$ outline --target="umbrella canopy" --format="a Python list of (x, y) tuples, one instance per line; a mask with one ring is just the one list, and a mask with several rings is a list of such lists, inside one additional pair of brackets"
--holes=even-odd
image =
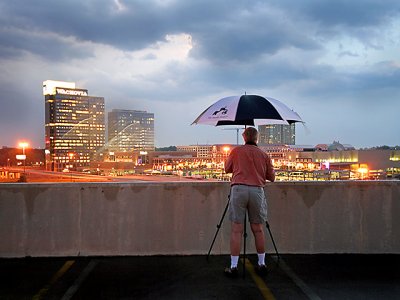
[(221, 99), (213, 104), (200, 114), (192, 124), (205, 124), (217, 126), (224, 125), (247, 125), (252, 126), (266, 124), (291, 124), (297, 122), (303, 122), (300, 116), (281, 102), (273, 98), (267, 97), (263, 97), (256, 95), (243, 95), (241, 96), (232, 96)]

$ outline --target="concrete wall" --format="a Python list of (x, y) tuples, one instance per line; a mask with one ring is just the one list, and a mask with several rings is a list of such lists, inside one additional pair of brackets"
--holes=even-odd
[[(0, 184), (0, 257), (102, 255), (206, 254), (208, 250), (227, 202), (230, 184), (215, 182), (176, 182), (172, 183), (86, 183), (32, 184), (28, 183)], [(266, 190), (269, 201), (269, 221), (280, 253), (400, 253), (400, 181), (369, 181), (359, 182), (345, 181), (341, 182), (280, 182), (267, 185)], [(227, 215), (213, 249), (213, 254), (225, 254), (229, 252), (229, 221)], [(252, 236), (249, 232), (247, 252), (254, 252)], [(268, 236), (268, 251), (273, 251)]]

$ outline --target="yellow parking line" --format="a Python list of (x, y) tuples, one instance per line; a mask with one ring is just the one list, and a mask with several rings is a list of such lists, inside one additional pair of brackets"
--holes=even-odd
[(37, 294), (33, 296), (32, 300), (39, 300), (43, 298), (44, 296), (55, 282), (67, 272), (69, 268), (73, 265), (75, 261), (71, 260), (67, 261), (66, 261), (62, 267), (58, 270), (50, 280)]
[(253, 280), (256, 284), (263, 296), (265, 300), (274, 300), (276, 299), (262, 278), (256, 274), (255, 270), (253, 266), (250, 261), (246, 258), (245, 263), (246, 270), (249, 272)]

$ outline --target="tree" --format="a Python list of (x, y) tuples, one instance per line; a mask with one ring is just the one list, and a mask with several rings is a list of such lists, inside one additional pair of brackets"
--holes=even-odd
[(177, 147), (175, 146), (170, 146), (168, 147), (163, 147), (157, 148), (156, 146), (155, 150), (158, 151), (177, 151)]

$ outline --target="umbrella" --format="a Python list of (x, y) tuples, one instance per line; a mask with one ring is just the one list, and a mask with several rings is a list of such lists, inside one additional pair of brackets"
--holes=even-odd
[(244, 95), (240, 96), (232, 96), (223, 98), (213, 104), (200, 114), (192, 124), (205, 124), (217, 126), (224, 125), (247, 125), (251, 126), (267, 124), (291, 124), (297, 122), (303, 122), (300, 116), (281, 102), (271, 97), (264, 97), (256, 95)]

